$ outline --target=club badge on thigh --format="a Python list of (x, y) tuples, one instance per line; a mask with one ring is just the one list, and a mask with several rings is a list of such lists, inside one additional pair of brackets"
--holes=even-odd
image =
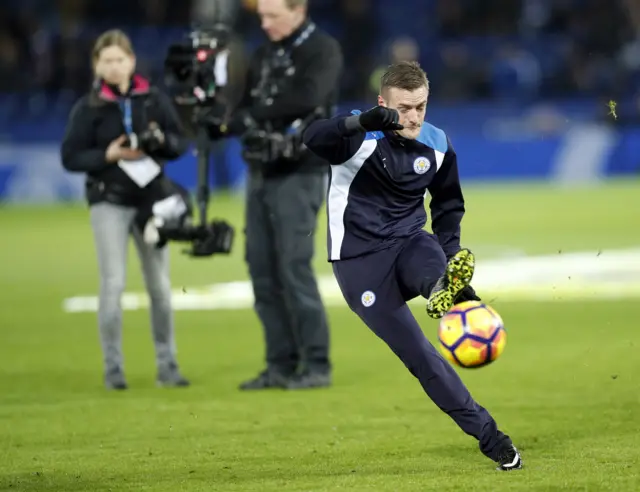
[(376, 298), (375, 294), (371, 291), (366, 291), (361, 295), (361, 300), (362, 304), (366, 307), (370, 307), (371, 306), (375, 303), (376, 299)]

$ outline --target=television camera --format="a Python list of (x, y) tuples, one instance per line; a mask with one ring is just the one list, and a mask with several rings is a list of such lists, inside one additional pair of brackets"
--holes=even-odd
[(216, 254), (227, 254), (231, 252), (234, 236), (234, 228), (224, 220), (214, 220), (208, 223), (207, 212), (210, 199), (210, 188), (209, 184), (211, 144), (206, 127), (199, 123), (199, 114), (217, 106), (220, 89), (226, 85), (227, 47), (231, 31), (227, 24), (217, 23), (210, 26), (195, 26), (188, 35), (188, 40), (170, 46), (164, 62), (165, 85), (182, 115), (187, 114), (187, 127), (194, 129), (198, 168), (198, 180), (196, 201), (199, 212), (199, 223), (194, 224), (189, 220), (183, 220), (172, 225), (168, 223), (158, 229), (162, 240), (191, 242), (192, 248), (184, 252), (194, 257), (207, 257)]

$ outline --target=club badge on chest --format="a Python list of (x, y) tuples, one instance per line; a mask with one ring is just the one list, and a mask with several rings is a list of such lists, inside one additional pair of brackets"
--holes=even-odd
[(431, 165), (430, 161), (424, 156), (420, 156), (415, 159), (413, 164), (413, 168), (416, 174), (425, 174), (430, 169)]

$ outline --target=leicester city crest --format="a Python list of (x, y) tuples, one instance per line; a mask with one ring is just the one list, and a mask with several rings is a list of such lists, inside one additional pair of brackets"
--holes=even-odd
[(422, 156), (421, 156), (417, 158), (416, 158), (413, 164), (414, 171), (418, 174), (423, 174), (427, 172), (430, 168), (430, 162), (426, 157)]
[(361, 299), (362, 304), (366, 307), (370, 307), (371, 306), (375, 303), (376, 297), (374, 293), (372, 291), (368, 290), (369, 291), (366, 291), (362, 294)]

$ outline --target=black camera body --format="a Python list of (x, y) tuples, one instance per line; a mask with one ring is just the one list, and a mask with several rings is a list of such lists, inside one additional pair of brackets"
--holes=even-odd
[(322, 117), (327, 112), (322, 108), (318, 108), (307, 117), (297, 119), (283, 131), (271, 131), (268, 124), (265, 128), (252, 127), (241, 138), (243, 150), (242, 154), (247, 163), (265, 165), (278, 161), (296, 161), (303, 157), (308, 151), (303, 141), (303, 131), (315, 120)]
[(233, 227), (226, 222), (221, 220), (214, 220), (205, 225), (182, 224), (178, 226), (174, 225), (168, 224), (158, 229), (160, 240), (165, 243), (171, 241), (187, 242), (191, 243), (191, 248), (183, 251), (184, 253), (194, 257), (207, 257), (217, 254), (228, 254), (231, 252), (234, 239), (235, 231)]
[(164, 138), (162, 132), (159, 128), (149, 128), (140, 134), (132, 133), (127, 135), (122, 147), (130, 148), (134, 150), (141, 150), (147, 154), (153, 154), (162, 148), (162, 139)]
[(305, 150), (303, 146), (301, 135), (290, 135), (278, 132), (271, 132), (262, 129), (248, 130), (241, 138), (242, 146), (242, 154), (245, 161), (251, 164), (267, 164), (282, 160), (291, 161), (299, 159)]
[(215, 103), (218, 90), (227, 82), (219, 79), (216, 68), (217, 63), (226, 62), (226, 52), (230, 37), (231, 31), (228, 25), (221, 23), (217, 23), (210, 26), (203, 26), (195, 27), (188, 35), (189, 40), (182, 43), (172, 44), (169, 48), (164, 62), (165, 74), (165, 84), (177, 105), (191, 107), (211, 105)]

